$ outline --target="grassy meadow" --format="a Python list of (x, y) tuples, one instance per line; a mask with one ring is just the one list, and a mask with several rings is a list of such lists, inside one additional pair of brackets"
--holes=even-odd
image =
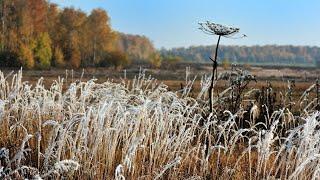
[[(210, 76), (191, 67), (181, 71), (139, 70), (118, 71), (102, 69), (87, 69), (83, 71), (14, 71), (4, 70), (0, 74), (0, 179), (164, 179), (315, 179), (320, 177), (319, 119), (320, 115), (314, 76), (298, 78), (294, 83), (288, 79), (274, 79), (268, 83), (263, 77), (264, 71), (255, 70), (262, 73), (262, 78), (252, 81), (245, 78), (252, 74), (239, 68), (225, 72), (219, 68), (220, 74), (230, 74), (228, 79), (219, 78), (215, 81), (214, 112), (209, 112), (207, 92), (210, 82)], [(286, 75), (294, 70), (288, 69)], [(304, 73), (299, 70), (295, 74)]]

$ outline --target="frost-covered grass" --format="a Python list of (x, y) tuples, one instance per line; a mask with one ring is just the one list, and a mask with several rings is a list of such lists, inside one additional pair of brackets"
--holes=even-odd
[[(192, 79), (186, 82), (186, 88), (180, 92), (170, 92), (166, 85), (159, 83), (141, 73), (137, 78), (130, 82), (114, 83), (110, 81), (99, 84), (93, 79), (86, 82), (77, 81), (68, 85), (67, 89), (63, 90), (66, 85), (61, 77), (53, 82), (50, 88), (45, 88), (41, 77), (36, 85), (32, 87), (28, 82), (22, 82), (22, 72), (7, 77), (0, 72), (0, 178), (14, 179), (21, 178), (47, 179), (59, 177), (89, 179), (211, 179), (219, 177), (225, 179), (316, 179), (320, 178), (320, 149), (319, 112), (312, 109), (304, 109), (303, 113), (298, 117), (293, 116), (287, 108), (281, 108), (266, 117), (266, 123), (249, 123), (250, 127), (239, 127), (237, 121), (241, 115), (240, 111), (234, 114), (229, 111), (224, 112), (226, 118), (222, 120), (215, 113), (207, 115), (208, 108), (206, 93), (209, 86), (209, 77), (202, 77), (202, 90), (196, 98), (192, 98), (188, 94), (192, 85)], [(251, 119), (240, 119), (245, 122)]]

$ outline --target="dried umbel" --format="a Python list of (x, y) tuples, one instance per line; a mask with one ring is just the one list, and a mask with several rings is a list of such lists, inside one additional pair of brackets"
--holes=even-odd
[(230, 37), (235, 34), (237, 34), (240, 30), (240, 28), (238, 28), (226, 26), (219, 24), (214, 23), (207, 21), (203, 23), (199, 23), (199, 24), (201, 27), (199, 29), (206, 33), (210, 35), (217, 35), (226, 37)]

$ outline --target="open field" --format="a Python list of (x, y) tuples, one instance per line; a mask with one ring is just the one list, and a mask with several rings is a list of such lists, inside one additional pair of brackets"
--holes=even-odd
[[(200, 80), (203, 75), (207, 75), (211, 73), (211, 66), (207, 64), (186, 64), (182, 63), (168, 69), (152, 69), (151, 67), (135, 66), (127, 70), (117, 70), (110, 68), (88, 68), (76, 70), (65, 70), (61, 69), (43, 70), (24, 70), (24, 75), (23, 80), (28, 81), (33, 84), (37, 81), (39, 77), (43, 77), (45, 85), (49, 85), (60, 76), (69, 82), (80, 79), (85, 80), (96, 78), (98, 82), (103, 82), (107, 80), (114, 80), (116, 81), (120, 79), (132, 79), (139, 74), (140, 71), (144, 71), (147, 76), (151, 75), (154, 78), (165, 83), (175, 90), (181, 87), (181, 83), (185, 84), (186, 76), (186, 70), (189, 68), (188, 74), (190, 79), (196, 77), (195, 81), (195, 85), (199, 84)], [(251, 86), (261, 86), (268, 81), (274, 82), (275, 86), (281, 88), (285, 87), (288, 80), (296, 80), (297, 89), (300, 90), (307, 88), (308, 85), (315, 82), (316, 79), (320, 77), (320, 69), (313, 68), (311, 69), (298, 68), (254, 67), (239, 67), (249, 71), (258, 79), (258, 83)], [(20, 69), (13, 70), (9, 68), (1, 70), (5, 75), (12, 73), (12, 71), (16, 72)], [(219, 73), (231, 71), (230, 67), (226, 69), (222, 68), (218, 68)], [(223, 82), (219, 82), (218, 87), (221, 87), (225, 85)], [(200, 88), (196, 87), (194, 88), (198, 89)]]
[[(89, 68), (77, 70), (63, 70), (59, 69), (45, 70), (34, 70), (24, 71), (23, 81), (27, 81), (31, 84), (35, 85), (40, 77), (44, 77), (43, 82), (46, 87), (48, 87), (59, 77), (64, 78), (66, 84), (79, 80), (86, 81), (92, 79), (96, 79), (96, 82), (101, 83), (106, 81), (121, 82), (123, 79), (129, 82), (141, 72), (143, 71), (146, 75), (156, 79), (159, 84), (161, 82), (167, 85), (169, 90), (178, 91), (182, 89), (186, 84), (186, 72), (188, 75), (189, 80), (194, 80), (190, 95), (193, 96), (200, 92), (201, 88), (200, 84), (202, 76), (207, 75), (211, 73), (211, 67), (208, 65), (182, 64), (177, 64), (176, 68), (170, 69), (150, 69), (150, 67), (142, 68), (138, 66), (132, 68), (128, 70), (115, 70), (111, 68)], [(259, 89), (266, 88), (270, 82), (274, 91), (284, 93), (288, 87), (288, 80), (294, 80), (295, 84), (293, 94), (294, 99), (298, 100), (303, 92), (315, 83), (316, 79), (320, 77), (320, 69), (289, 68), (280, 68), (275, 69), (275, 67), (239, 67), (243, 69), (246, 69), (256, 77), (257, 82), (250, 82), (246, 89)], [(226, 89), (231, 85), (227, 82), (229, 81), (221, 80), (216, 83), (215, 90), (216, 94)], [(19, 70), (3, 69), (4, 75), (16, 72)], [(217, 69), (219, 73), (230, 72), (231, 68), (227, 69), (221, 68)]]
[[(170, 79), (155, 80), (147, 75), (148, 71), (138, 73), (134, 79), (124, 79), (118, 78), (122, 72), (109, 75), (107, 70), (86, 71), (82, 77), (81, 72), (67, 73), (63, 71), (27, 71), (23, 74), (0, 74), (0, 178), (15, 179), (33, 178), (42, 179), (62, 178), (73, 179), (212, 179), (220, 178), (227, 179), (316, 179), (320, 177), (319, 116), (315, 86), (306, 91), (312, 82), (297, 82), (295, 86), (279, 83), (283, 81), (272, 81), (273, 87), (267, 87), (263, 81), (253, 82), (242, 91), (233, 85), (231, 89), (227, 80), (216, 81), (217, 93), (214, 99), (214, 112), (208, 112), (207, 92), (210, 78), (205, 77), (192, 83), (194, 71), (188, 70), (187, 75), (180, 74), (176, 80)], [(253, 86), (259, 94), (253, 96)], [(296, 94), (292, 93), (290, 87), (298, 90)], [(275, 97), (273, 91), (282, 94)], [(182, 82), (182, 89), (176, 85)], [(44, 79), (35, 79), (42, 75)], [(174, 77), (175, 72), (167, 77)], [(99, 77), (96, 81), (90, 78)], [(247, 81), (241, 81), (241, 86)]]

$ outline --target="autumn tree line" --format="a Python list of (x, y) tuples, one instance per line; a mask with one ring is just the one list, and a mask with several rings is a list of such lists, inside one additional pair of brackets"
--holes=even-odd
[(160, 66), (161, 58), (159, 54), (153, 46), (149, 39), (143, 36), (130, 35), (119, 33), (113, 30), (110, 25), (110, 18), (105, 10), (101, 9), (94, 9), (88, 14), (79, 9), (71, 7), (61, 8), (57, 5), (46, 0), (0, 0), (0, 18), (1, 22), (0, 33), (0, 66), (5, 67), (23, 67), (26, 69), (47, 69), (51, 67), (72, 68), (89, 67), (106, 66), (123, 67), (128, 65), (133, 62), (141, 62), (148, 63), (154, 66)]

